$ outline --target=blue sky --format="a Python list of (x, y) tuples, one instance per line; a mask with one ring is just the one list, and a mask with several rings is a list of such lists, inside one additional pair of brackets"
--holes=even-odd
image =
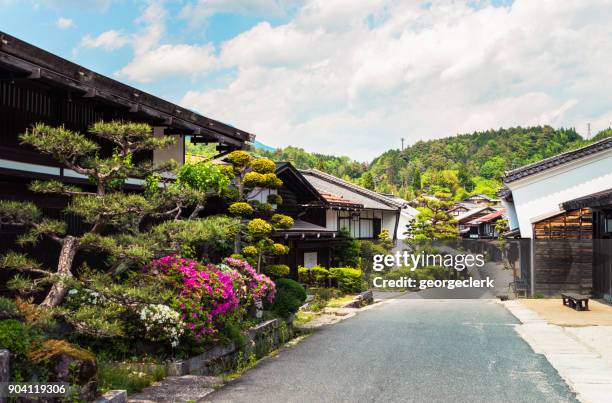
[(491, 128), (545, 124), (576, 127), (584, 135), (589, 122), (596, 133), (612, 124), (612, 10), (612, 0), (433, 0), (427, 1), (365, 0), (0, 0), (0, 29), (96, 71), (256, 134), (259, 140), (275, 147), (293, 145), (312, 151), (346, 155), (359, 160), (369, 160), (386, 149), (399, 147), (401, 136), (410, 142)]

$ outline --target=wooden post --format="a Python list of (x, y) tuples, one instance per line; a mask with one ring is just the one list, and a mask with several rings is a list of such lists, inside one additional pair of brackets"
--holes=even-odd
[[(10, 375), (9, 366), (10, 354), (9, 350), (3, 349), (0, 352), (0, 384), (9, 382)], [(5, 397), (0, 397), (0, 403), (7, 403), (7, 398)]]

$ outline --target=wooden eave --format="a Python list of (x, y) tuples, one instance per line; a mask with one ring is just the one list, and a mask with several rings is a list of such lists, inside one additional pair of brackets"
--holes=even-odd
[(11, 71), (15, 79), (30, 79), (66, 90), (75, 96), (79, 96), (119, 108), (154, 121), (161, 126), (166, 126), (168, 133), (178, 133), (193, 136), (201, 142), (217, 142), (229, 145), (233, 148), (245, 148), (245, 143), (255, 141), (255, 135), (235, 128), (226, 124), (206, 117), (182, 107), (92, 71), (0, 31), (0, 65)]

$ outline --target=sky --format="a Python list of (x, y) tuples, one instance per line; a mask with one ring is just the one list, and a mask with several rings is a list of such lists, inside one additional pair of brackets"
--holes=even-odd
[(585, 136), (590, 122), (593, 134), (612, 125), (612, 0), (270, 0), (0, 0), (0, 30), (106, 75), (206, 115), (257, 135), (258, 140), (273, 147), (298, 146), (310, 151), (339, 155), (366, 161), (391, 148), (399, 148), (402, 136), (408, 145), (416, 141), (493, 128), (547, 124), (557, 127), (574, 127)]

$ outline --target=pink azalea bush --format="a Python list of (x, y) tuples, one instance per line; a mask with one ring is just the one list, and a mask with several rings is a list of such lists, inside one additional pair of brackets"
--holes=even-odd
[(211, 264), (205, 265), (194, 260), (183, 258), (177, 255), (169, 255), (151, 262), (149, 270), (162, 276), (163, 280), (179, 292), (170, 305), (181, 313), (180, 319), (184, 324), (186, 331), (197, 338), (208, 336), (217, 333), (226, 321), (237, 319), (246, 312), (246, 308), (255, 300), (267, 298), (270, 302), (274, 297), (275, 289), (274, 283), (266, 276), (258, 273), (247, 263), (239, 259), (226, 258), (223, 264), (218, 266)]
[(251, 303), (253, 300), (258, 299), (262, 301), (266, 298), (270, 303), (273, 300), (276, 292), (275, 283), (267, 276), (257, 272), (248, 262), (236, 258), (228, 257), (223, 260), (223, 262), (226, 266), (239, 272), (245, 280), (248, 289), (246, 297), (251, 299), (246, 303)]

